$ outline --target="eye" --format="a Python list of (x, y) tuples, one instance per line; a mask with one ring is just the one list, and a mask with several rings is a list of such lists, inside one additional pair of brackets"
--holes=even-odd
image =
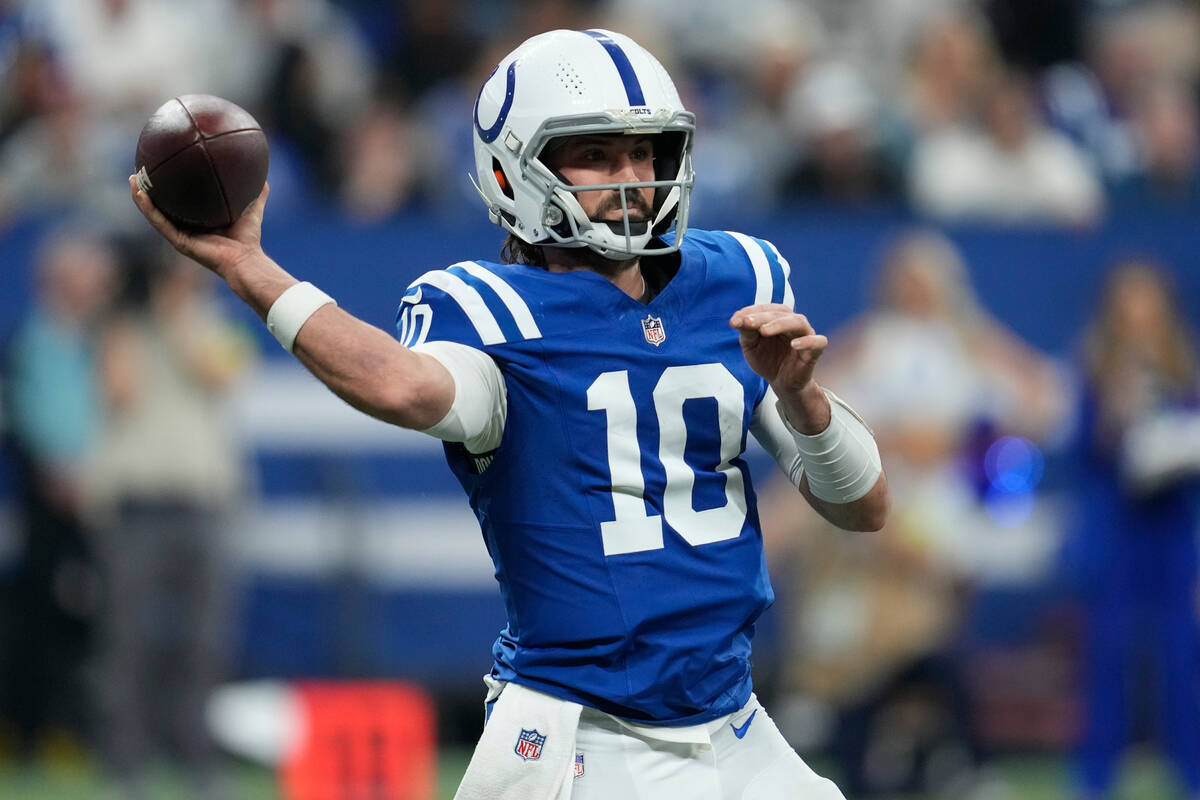
[(602, 149), (595, 147), (586, 147), (576, 151), (573, 155), (573, 160), (584, 163), (593, 163), (601, 161), (606, 157)]

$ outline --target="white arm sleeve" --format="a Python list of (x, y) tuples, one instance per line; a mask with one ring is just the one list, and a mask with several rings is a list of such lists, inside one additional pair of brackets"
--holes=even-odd
[(798, 488), (808, 462), (809, 488), (814, 496), (831, 503), (842, 504), (855, 501), (868, 493), (882, 472), (880, 455), (871, 431), (853, 409), (829, 390), (824, 390), (830, 402), (831, 420), (826, 430), (811, 437), (797, 433), (784, 417), (775, 394), (770, 389), (755, 412), (751, 425), (752, 434), (772, 456)]
[(773, 458), (780, 467), (789, 477), (792, 483), (798, 487), (803, 473), (803, 464), (796, 441), (779, 414), (776, 395), (769, 386), (762, 401), (755, 410), (751, 423), (751, 433), (759, 443)]
[(882, 473), (882, 464), (878, 448), (871, 431), (853, 409), (828, 389), (822, 389), (830, 404), (831, 420), (826, 430), (814, 435), (804, 435), (794, 430), (788, 421), (780, 402), (776, 403), (781, 419), (792, 435), (805, 467), (809, 489), (814, 496), (830, 503), (839, 504), (854, 502), (867, 494), (874, 486)]
[(463, 443), (469, 452), (476, 454), (486, 453), (497, 448), (501, 441), (506, 420), (507, 396), (503, 375), (493, 359), (480, 350), (459, 343), (444, 341), (432, 341), (416, 345), (411, 349), (436, 358), (450, 373), (455, 383), (455, 396), (452, 406), (443, 419), (423, 432), (442, 440)]

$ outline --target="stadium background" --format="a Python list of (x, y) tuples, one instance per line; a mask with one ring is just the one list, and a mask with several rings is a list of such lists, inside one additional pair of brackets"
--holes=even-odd
[[(495, 257), (501, 238), (470, 189), (469, 107), (482, 76), (517, 41), (544, 28), (604, 26), (628, 32), (661, 56), (699, 117), (693, 226), (741, 230), (772, 241), (790, 261), (798, 303), (821, 331), (834, 331), (870, 306), (876, 270), (890, 240), (915, 226), (939, 229), (958, 247), (983, 307), (1048, 357), (1069, 368), (1106, 271), (1123, 256), (1150, 258), (1175, 276), (1178, 299), (1193, 325), (1200, 315), (1200, 140), (1197, 134), (1200, 10), (1196, 3), (1102, 0), (905, 2), (748, 0), (735, 10), (714, 2), (518, 2), (330, 0), (11, 0), (0, 4), (0, 327), (9, 332), (31, 304), (33, 256), (46, 235), (66, 224), (104, 229), (133, 254), (147, 239), (124, 186), (141, 122), (164, 98), (197, 90), (231, 97), (256, 114), (272, 138), (271, 199), (263, 232), (267, 251), (288, 269), (330, 292), (349, 312), (389, 330), (404, 287), (422, 272), (472, 257)], [(228, 311), (255, 335), (261, 360), (231, 396), (230, 411), (254, 479), (237, 517), (234, 553), (240, 576), (232, 681), (395, 678), (423, 686), (436, 701), (445, 793), (479, 724), (479, 688), (503, 614), (477, 530), (435, 442), (355, 415), (297, 367), (244, 309), (223, 295)], [(1065, 797), (1078, 657), (1058, 552), (1071, 520), (1070, 418), (1038, 448), (1045, 474), (1020, 489), (1030, 495), (1024, 513), (1004, 516), (991, 533), (999, 567), (980, 573), (963, 637), (963, 669), (980, 653), (1046, 654), (1063, 673), (1038, 695), (1059, 721), (1013, 733), (974, 721), (990, 740), (991, 789), (1001, 797)], [(969, 130), (974, 154), (1003, 128), (988, 103), (1013, 86), (1029, 105), (1016, 115), (1072, 162), (1077, 191), (1001, 183), (952, 191), (925, 184), (921, 164), (947, 155), (945, 131)], [(29, 764), (0, 760), (0, 797), (90, 796), (98, 772), (85, 734)], [(787, 654), (782, 602), (765, 619), (755, 648), (767, 691)], [(1163, 768), (1147, 748), (1124, 780), (1122, 797), (1168, 797)], [(0, 583), (21, 564), (20, 540), (10, 513), (0, 529)], [(237, 755), (244, 793), (274, 796), (269, 770)], [(1029, 701), (1018, 689), (996, 687), (976, 704)], [(0, 496), (10, 508), (14, 488), (8, 465), (0, 469)], [(1161, 119), (1145, 108), (1157, 91), (1174, 103)]]

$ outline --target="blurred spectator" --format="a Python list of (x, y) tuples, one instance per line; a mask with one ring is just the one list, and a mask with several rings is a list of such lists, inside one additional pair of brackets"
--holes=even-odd
[(272, 170), (276, 159), (297, 162), (318, 196), (335, 198), (341, 185), (339, 145), (345, 130), (369, 108), (378, 83), (377, 70), (365, 41), (346, 12), (325, 0), (246, 0), (246, 16), (262, 41), (261, 48), (267, 55), (264, 70), (267, 78), (261, 103), (265, 110), (262, 121), (272, 136)]
[(70, 96), (17, 124), (0, 143), (0, 229), (5, 228), (20, 214), (81, 209), (92, 217), (105, 220), (107, 216), (95, 213), (99, 206), (94, 199), (94, 182), (90, 177), (96, 163), (103, 163), (106, 155), (100, 140), (86, 136), (87, 127), (80, 107)]
[(637, 0), (610, 0), (606, 9), (610, 19), (618, 23), (618, 30), (643, 30), (661, 38), (668, 56), (664, 66), (673, 73), (670, 54), (674, 53), (680, 65), (686, 69), (724, 72), (737, 71), (752, 60), (760, 42), (757, 36), (769, 27), (785, 34), (784, 20), (797, 20), (806, 27), (812, 24), (811, 16), (800, 5), (781, 0), (747, 0), (739, 5), (717, 0), (665, 0), (652, 4)]
[[(1066, 551), (1084, 600), (1086, 631), (1083, 658), (1085, 710), (1078, 751), (1078, 797), (1098, 799), (1111, 796), (1121, 753), (1139, 731), (1134, 720), (1157, 717), (1154, 727), (1188, 797), (1200, 797), (1200, 650), (1197, 628), (1197, 501), (1200, 497), (1200, 388), (1195, 341), (1178, 310), (1164, 274), (1146, 263), (1128, 262), (1111, 272), (1085, 336), (1082, 367), (1085, 386), (1079, 438), (1081, 472), (1077, 524)], [(1142, 700), (1150, 700), (1150, 714), (1137, 715)], [(1152, 701), (1137, 689), (1152, 686)]]
[(1084, 28), (1084, 50), (1081, 62), (1057, 64), (1046, 71), (1042, 79), (1042, 93), (1051, 124), (1068, 134), (1087, 152), (1106, 181), (1119, 184), (1138, 173), (1140, 162), (1138, 135), (1132, 122), (1139, 100), (1149, 87), (1162, 82), (1190, 85), (1194, 92), (1200, 72), (1200, 53), (1194, 45), (1200, 38), (1200, 7), (1170, 1), (1112, 4), (1111, 9), (1097, 3)]
[(389, 61), (384, 67), (386, 80), (399, 82), (403, 95), (420, 95), (443, 82), (454, 78), (470, 67), (474, 54), (482, 44), (478, 36), (462, 23), (466, 10), (464, 0), (413, 0), (399, 5), (402, 10), (402, 18), (399, 23), (402, 31), (401, 41)]
[(1008, 64), (1026, 71), (1039, 71), (1057, 63), (1078, 60), (1082, 49), (1082, 29), (1089, 0), (984, 0), (982, 7), (990, 22), (997, 42)]
[(1104, 78), (1104, 83), (1115, 88), (1119, 94), (1127, 96), (1145, 83), (1147, 78), (1194, 82), (1200, 77), (1200, 53), (1194, 44), (1200, 39), (1200, 7), (1190, 0), (1136, 0), (1132, 2), (1095, 3), (1089, 27), (1099, 41), (1087, 58)]
[(1133, 109), (1132, 126), (1139, 149), (1140, 162), (1138, 172), (1113, 187), (1114, 204), (1125, 208), (1144, 207), (1192, 207), (1200, 203), (1200, 114), (1197, 109), (1196, 95), (1187, 87), (1172, 83), (1160, 82), (1147, 87), (1140, 95)]
[(904, 99), (903, 113), (910, 128), (918, 136), (950, 126), (967, 124), (974, 118), (989, 85), (994, 79), (999, 63), (988, 28), (982, 20), (964, 10), (934, 16), (915, 38), (907, 67), (906, 77), (898, 91)]
[(822, 56), (846, 61), (860, 71), (881, 94), (890, 95), (899, 88), (897, 81), (903, 74), (904, 66), (917, 42), (940, 20), (965, 15), (977, 3), (973, 0), (805, 0), (804, 4), (813, 10), (824, 32), (825, 47)]
[(941, 219), (972, 219), (1007, 223), (1044, 221), (1079, 225), (1096, 221), (1103, 203), (1101, 186), (1090, 165), (1069, 140), (1044, 126), (1038, 117), (1027, 83), (1013, 74), (998, 80), (991, 88), (983, 104), (981, 124), (978, 128), (961, 127), (932, 133), (917, 145), (910, 171), (910, 191), (913, 202), (920, 211)]
[(103, 339), (102, 373), (109, 418), (92, 467), (91, 500), (99, 521), (97, 549), (105, 574), (107, 595), (97, 692), (102, 711), (98, 738), (126, 798), (145, 797), (148, 766), (161, 749), (182, 767), (195, 797), (223, 797), (218, 765), (205, 720), (204, 705), (225, 664), (231, 595), (226, 566), (227, 517), (244, 486), (239, 454), (225, 420), (224, 391), (246, 366), (250, 345), (223, 317), (210, 294), (210, 275), (176, 256), (150, 273), (147, 295), (112, 322)]
[(224, 73), (224, 66), (243, 57), (238, 51), (229, 52), (229, 46), (239, 44), (236, 31), (228, 29), (234, 13), (230, 0), (178, 0), (169, 4), (148, 0), (40, 0), (34, 12), (41, 21), (78, 99), (96, 116), (130, 114), (139, 127), (149, 112), (174, 95), (204, 91), (242, 99), (245, 95), (231, 82), (237, 79)]
[(3, 367), (5, 411), (16, 476), (19, 529), (22, 548), (9, 609), (16, 609), (4, 646), (3, 705), (18, 731), (23, 756), (33, 756), (42, 736), (59, 731), (84, 736), (87, 722), (82, 670), (91, 645), (97, 590), (90, 540), (81, 517), (83, 467), (100, 430), (102, 412), (95, 372), (94, 325), (111, 296), (115, 255), (106, 240), (73, 228), (51, 235), (42, 245), (36, 260), (36, 299), (33, 307), (7, 344)]
[(697, 140), (694, 156), (698, 171), (704, 175), (693, 196), (693, 203), (710, 215), (741, 216), (762, 212), (779, 204), (801, 162), (807, 143), (805, 139), (809, 129), (789, 118), (789, 107), (796, 104), (793, 98), (821, 44), (822, 33), (815, 18), (802, 5), (766, 5), (761, 14), (755, 14), (739, 24), (740, 31), (736, 37), (749, 43), (730, 52), (727, 68), (717, 73), (711, 63), (695, 62), (692, 81), (681, 84), (685, 104), (706, 121), (706, 134)]
[(1047, 70), (1042, 77), (1042, 98), (1047, 110), (1047, 122), (1068, 136), (1088, 155), (1105, 181), (1112, 182), (1127, 179), (1137, 168), (1137, 148), (1132, 128), (1127, 117), (1128, 109), (1119, 104), (1120, 100), (1105, 89), (1098, 74), (1085, 64), (1061, 64)]
[(341, 155), (339, 195), (342, 207), (354, 220), (370, 222), (384, 218), (404, 207), (417, 189), (417, 165), (422, 159), (422, 139), (405, 106), (388, 97), (381, 96), (347, 127), (340, 150)]
[(952, 244), (936, 233), (916, 232), (901, 236), (888, 251), (880, 274), (877, 306), (830, 339), (835, 343), (821, 361), (820, 380), (872, 421), (892, 488), (893, 507), (886, 528), (874, 536), (831, 536), (829, 529), (780, 486), (765, 499), (764, 525), (777, 584), (794, 589), (791, 685), (802, 697), (817, 698), (837, 711), (835, 743), (849, 797), (930, 790), (938, 796), (961, 796), (973, 777), (974, 754), (968, 716), (968, 702), (954, 648), (975, 575), (982, 568), (975, 550), (996, 526), (987, 519), (967, 458), (981, 429), (1041, 437), (1056, 426), (1062, 410), (1062, 390), (1056, 369), (985, 312), (974, 298), (964, 266)]
[(787, 108), (786, 119), (802, 147), (803, 159), (784, 185), (784, 198), (820, 199), (838, 204), (859, 204), (896, 198), (900, 193), (899, 169), (886, 158), (881, 117), (874, 94), (861, 75), (847, 64), (829, 62), (812, 67), (803, 79), (797, 83)]
[(136, 138), (151, 111), (173, 96), (195, 92), (212, 93), (243, 101), (252, 92), (245, 83), (260, 71), (254, 67), (257, 48), (245, 40), (232, 0), (182, 0), (168, 4), (151, 0), (40, 0), (23, 3), (16, 14), (34, 57), (48, 62), (35, 65), (30, 77), (50, 87), (33, 88), (42, 98), (43, 110), (18, 129), (0, 146), (0, 214), (19, 206), (23, 210), (63, 206), (82, 207), (110, 225), (127, 225), (133, 220), (124, 197), (124, 179), (132, 169)]
[(0, 2), (0, 89), (0, 143), (32, 118), (49, 112), (63, 104), (67, 99), (69, 86), (63, 71), (53, 55), (51, 46), (14, 2)]
[(419, 99), (412, 110), (422, 157), (412, 159), (422, 197), (431, 213), (461, 218), (469, 218), (480, 199), (468, 177), (474, 169), (473, 130), (461, 120), (469, 119), (480, 88), (500, 60), (516, 43), (504, 40), (487, 42), (473, 57), (470, 64), (464, 73), (433, 88)]
[(293, 149), (312, 188), (323, 194), (334, 193), (338, 184), (337, 145), (337, 128), (320, 110), (315, 96), (318, 68), (308, 50), (298, 42), (281, 42), (278, 46), (277, 60), (268, 85), (264, 105), (266, 112), (263, 123), (270, 126), (273, 134), (283, 137), (283, 147), (274, 147), (273, 160), (277, 159), (284, 148)]

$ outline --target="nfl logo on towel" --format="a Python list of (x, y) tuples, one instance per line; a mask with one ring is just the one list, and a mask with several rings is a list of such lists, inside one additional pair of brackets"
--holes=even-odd
[(546, 736), (539, 734), (536, 729), (521, 729), (514, 751), (519, 756), (525, 760), (535, 760), (539, 758), (541, 754), (543, 746), (546, 740)]
[(649, 316), (641, 321), (646, 341), (656, 347), (662, 344), (665, 340), (665, 330), (661, 318), (657, 318), (652, 316)]
[(581, 778), (584, 774), (584, 754), (580, 752), (575, 753), (574, 770), (574, 778)]

